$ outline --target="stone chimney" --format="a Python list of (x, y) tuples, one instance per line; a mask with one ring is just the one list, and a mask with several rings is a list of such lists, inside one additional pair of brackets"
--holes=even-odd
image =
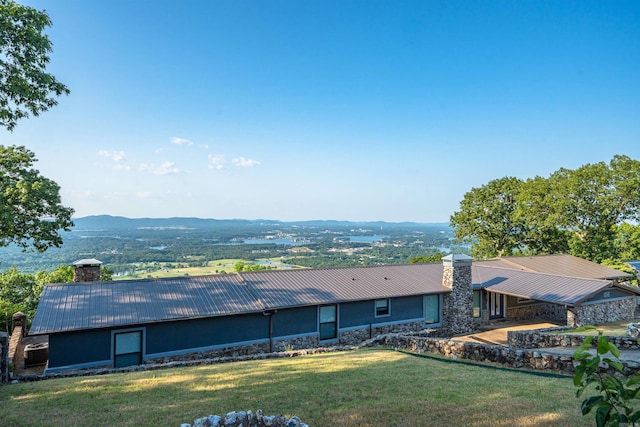
[(73, 262), (74, 272), (74, 282), (87, 282), (100, 281), (100, 271), (102, 262), (98, 260), (94, 259), (84, 259)]
[(443, 274), (443, 285), (453, 291), (444, 295), (443, 302), (443, 326), (449, 330), (452, 334), (464, 334), (472, 332), (474, 328), (473, 319), (473, 303), (472, 272), (471, 268), (472, 262), (472, 258), (463, 254), (451, 254), (442, 258), (444, 267)]

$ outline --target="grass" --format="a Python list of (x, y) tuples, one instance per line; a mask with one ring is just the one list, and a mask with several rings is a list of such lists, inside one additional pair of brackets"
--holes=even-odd
[[(270, 261), (275, 268), (282, 268), (283, 264), (280, 258), (268, 258), (260, 259), (254, 262), (237, 259), (222, 259), (207, 262), (207, 265), (202, 267), (175, 267), (180, 262), (171, 262), (153, 263), (148, 266), (144, 264), (138, 265), (136, 273), (126, 276), (119, 276), (116, 280), (131, 280), (145, 278), (161, 278), (187, 276), (201, 276), (225, 273), (229, 274), (236, 272), (236, 263), (241, 260), (248, 265), (265, 261)], [(292, 267), (288, 264), (287, 267)]]
[(582, 417), (571, 378), (467, 364), (441, 359), (420, 357), (382, 349), (369, 349), (352, 352), (328, 353), (302, 357), (244, 362), (100, 376), (59, 379), (0, 387), (0, 426), (61, 425), (176, 426), (210, 414), (222, 415), (231, 411), (264, 409), (265, 414), (297, 415), (310, 426), (422, 426), (445, 425), (468, 426), (585, 426), (594, 424), (591, 417)]
[(623, 320), (621, 321), (597, 325), (596, 326), (596, 330), (585, 327), (574, 328), (570, 329), (553, 331), (554, 334), (573, 335), (577, 335), (598, 336), (598, 331), (602, 331), (605, 336), (626, 336), (628, 324), (632, 321), (628, 320)]

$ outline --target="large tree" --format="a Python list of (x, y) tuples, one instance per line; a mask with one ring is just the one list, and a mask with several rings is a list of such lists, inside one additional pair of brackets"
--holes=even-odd
[(598, 262), (619, 259), (621, 254), (616, 238), (621, 224), (640, 220), (640, 162), (625, 156), (617, 155), (608, 163), (586, 164), (575, 170), (561, 169), (551, 174), (549, 178), (538, 177), (524, 181), (513, 178), (497, 179), (480, 188), (475, 188), (466, 194), (460, 205), (460, 210), (450, 218), (458, 238), (471, 242), (473, 255), (480, 257), (489, 257), (517, 253), (527, 253), (532, 254), (566, 252)]
[(35, 154), (24, 147), (0, 146), (0, 246), (5, 246), (10, 243), (14, 243), (26, 249), (32, 245), (37, 251), (43, 251), (52, 246), (59, 247), (62, 243), (62, 239), (58, 232), (60, 229), (68, 231), (73, 225), (71, 218), (73, 209), (62, 206), (59, 193), (59, 186), (53, 181), (40, 175), (38, 171), (32, 168), (35, 158)]
[(517, 198), (523, 183), (518, 179), (511, 176), (493, 180), (480, 188), (472, 188), (464, 197), (460, 204), (460, 210), (452, 215), (450, 220), (451, 226), (456, 229), (455, 234), (458, 239), (472, 243), (472, 255), (479, 257), (490, 257), (506, 255), (510, 255), (522, 245), (525, 232), (525, 226), (523, 222), (516, 221), (514, 214), (517, 208)]
[[(0, 0), (0, 125), (10, 131), (14, 129), (18, 120), (47, 110), (57, 103), (55, 96), (69, 93), (68, 89), (45, 70), (53, 44), (42, 31), (52, 23), (45, 12), (17, 4), (10, 0)], [(71, 216), (74, 211), (61, 205), (58, 185), (53, 181), (40, 175), (32, 166), (36, 159), (34, 153), (22, 146), (0, 146), (0, 247), (13, 243), (26, 248), (33, 246), (37, 251), (43, 251), (52, 246), (60, 246), (62, 242), (57, 230), (69, 230), (72, 225)]]
[(52, 23), (46, 12), (18, 4), (10, 0), (0, 0), (0, 126), (12, 131), (19, 119), (36, 116), (58, 103), (55, 97), (69, 93), (69, 89), (46, 70), (53, 44), (43, 32)]

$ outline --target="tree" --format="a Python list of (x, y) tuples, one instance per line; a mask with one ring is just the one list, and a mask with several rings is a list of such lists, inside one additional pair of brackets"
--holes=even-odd
[(494, 180), (480, 188), (475, 188), (466, 194), (460, 205), (460, 210), (451, 216), (451, 225), (456, 228), (456, 238), (472, 243), (472, 254), (478, 257), (492, 257), (518, 253), (531, 254), (566, 252), (597, 262), (620, 259), (621, 249), (617, 246), (619, 226), (626, 222), (637, 222), (640, 218), (640, 162), (625, 156), (617, 155), (608, 163), (586, 164), (575, 170), (561, 169), (546, 178), (537, 177), (523, 181), (508, 177)]
[(581, 403), (581, 410), (583, 415), (594, 413), (597, 426), (636, 426), (640, 421), (640, 410), (636, 409), (640, 391), (640, 375), (626, 376), (624, 367), (619, 361), (620, 353), (617, 347), (608, 341), (608, 339), (598, 330), (597, 343), (597, 351), (595, 355), (589, 352), (594, 336), (587, 337), (584, 342), (575, 352), (573, 358), (580, 363), (575, 367), (574, 384), (578, 388), (576, 396), (580, 398), (587, 389), (594, 388), (597, 394), (587, 398)]
[(522, 185), (522, 181), (513, 177), (506, 177), (494, 180), (479, 188), (474, 188), (466, 194), (460, 204), (460, 209), (451, 216), (450, 223), (455, 229), (455, 238), (472, 243), (472, 255), (481, 258), (510, 255), (521, 246), (523, 234), (525, 227), (523, 222), (515, 222), (514, 214), (517, 207), (516, 199)]
[(46, 66), (50, 60), (49, 54), (52, 50), (52, 43), (43, 31), (52, 24), (46, 12), (20, 5), (10, 0), (0, 0), (0, 125), (10, 131), (14, 129), (18, 120), (32, 115), (36, 116), (57, 104), (56, 96), (69, 94), (69, 89), (52, 75), (46, 72)]
[(23, 147), (12, 146), (8, 147), (0, 146), (0, 246), (5, 246), (12, 242), (26, 249), (31, 246), (41, 252), (52, 246), (59, 247), (62, 243), (62, 239), (57, 231), (61, 229), (68, 232), (73, 225), (71, 218), (73, 209), (62, 206), (59, 193), (59, 186), (53, 181), (41, 176), (37, 170), (31, 168), (36, 159), (34, 153)]

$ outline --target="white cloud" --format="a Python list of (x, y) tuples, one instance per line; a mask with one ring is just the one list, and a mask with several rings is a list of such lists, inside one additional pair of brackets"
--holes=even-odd
[(167, 161), (158, 166), (154, 165), (142, 164), (138, 167), (138, 170), (150, 173), (154, 175), (171, 175), (178, 174), (182, 171), (179, 168), (175, 167), (174, 163)]
[(185, 145), (190, 146), (193, 144), (192, 141), (189, 140), (184, 138), (176, 137), (171, 137), (170, 140), (173, 143), (179, 145)]
[(98, 155), (102, 157), (106, 157), (111, 159), (116, 162), (119, 162), (125, 159), (125, 152), (121, 150), (119, 151), (99, 150)]
[(208, 157), (209, 160), (208, 164), (208, 168), (211, 169), (223, 169), (224, 167), (224, 155), (215, 155), (209, 154)]
[(113, 166), (113, 170), (118, 170), (129, 171), (131, 170), (131, 166), (130, 165), (118, 163), (119, 164), (117, 164)]
[(232, 159), (232, 162), (238, 167), (252, 167), (257, 166), (261, 164), (259, 161), (255, 160), (247, 159), (243, 157), (240, 157)]

